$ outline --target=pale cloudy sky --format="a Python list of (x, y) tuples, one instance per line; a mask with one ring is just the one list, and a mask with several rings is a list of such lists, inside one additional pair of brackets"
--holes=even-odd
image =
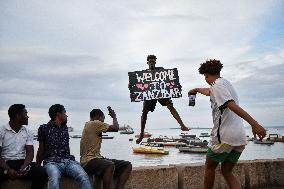
[[(209, 1), (183, 1), (161, 0), (144, 1), (128, 0), (123, 1), (69, 0), (26, 0), (1, 0), (0, 5), (0, 119), (3, 124), (8, 121), (7, 109), (13, 103), (24, 103), (29, 111), (30, 121), (29, 128), (36, 129), (41, 124), (49, 120), (47, 112), (51, 104), (60, 103), (66, 107), (69, 117), (69, 125), (78, 129), (82, 129), (85, 121), (89, 120), (89, 111), (94, 108), (102, 108), (106, 113), (106, 106), (111, 105), (117, 112), (120, 124), (129, 124), (136, 128), (140, 128), (140, 119), (142, 107), (142, 103), (130, 102), (128, 87), (128, 72), (141, 70), (147, 68), (146, 60), (147, 54), (154, 54), (158, 57), (157, 65), (166, 68), (178, 68), (180, 77), (180, 82), (183, 87), (183, 98), (173, 99), (174, 104), (187, 126), (192, 127), (212, 127), (210, 103), (207, 97), (197, 96), (195, 108), (188, 107), (187, 91), (194, 87), (207, 87), (203, 77), (197, 73), (199, 65), (208, 58), (220, 59), (224, 65), (222, 75), (232, 82), (238, 92), (241, 106), (265, 126), (284, 125), (284, 1), (277, 0)], [(158, 105), (155, 112), (149, 114), (146, 128), (160, 128), (179, 127), (167, 109)]]

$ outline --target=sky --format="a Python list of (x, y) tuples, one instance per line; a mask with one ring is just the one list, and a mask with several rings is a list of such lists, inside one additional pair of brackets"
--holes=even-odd
[[(68, 116), (68, 124), (78, 130), (83, 128), (84, 124), (89, 118), (89, 112), (94, 108), (100, 108), (107, 114), (107, 106), (111, 105), (116, 112), (120, 125), (128, 124), (136, 129), (140, 128), (140, 119), (143, 102), (131, 102), (128, 87), (128, 72), (147, 69), (146, 56), (152, 54), (157, 55), (157, 65), (169, 69), (178, 68), (183, 97), (173, 99), (174, 105), (187, 127), (213, 127), (209, 97), (197, 95), (195, 107), (189, 107), (187, 93), (191, 89), (197, 87), (208, 87), (203, 76), (198, 73), (199, 65), (207, 59), (220, 59), (224, 66), (221, 75), (232, 83), (238, 94), (241, 107), (251, 114), (263, 126), (284, 126), (284, 1), (276, 0), (204, 1), (182, 0), (177, 1), (167, 0), (140, 1), (134, 0), (117, 1), (77, 0), (27, 0), (2, 0), (0, 4), (0, 120), (3, 125), (9, 121), (7, 113), (9, 106), (15, 103), (25, 104), (29, 115), (29, 128), (36, 130), (40, 125), (49, 121), (48, 110), (51, 105), (57, 103), (65, 105)], [(179, 127), (167, 108), (158, 104), (155, 111), (148, 115), (146, 129), (165, 128), (175, 128)], [(110, 117), (106, 115), (106, 122), (112, 123)]]

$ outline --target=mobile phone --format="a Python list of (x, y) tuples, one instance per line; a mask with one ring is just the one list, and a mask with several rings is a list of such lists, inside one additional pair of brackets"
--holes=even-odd
[(195, 102), (196, 94), (190, 94), (189, 97), (189, 106), (195, 106)]
[(107, 108), (110, 114), (111, 110), (111, 107), (109, 105)]
[(22, 172), (26, 172), (30, 171), (31, 166), (29, 165), (24, 168), (19, 171), (21, 172), (24, 173)]

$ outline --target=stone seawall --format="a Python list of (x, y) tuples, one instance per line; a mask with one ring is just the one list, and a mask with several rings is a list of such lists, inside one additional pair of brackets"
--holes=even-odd
[[(186, 188), (195, 189), (201, 189), (203, 184), (204, 163), (193, 163), (191, 164), (184, 164), (164, 166), (142, 167), (133, 168), (133, 170), (129, 179), (126, 184), (125, 189), (188, 189)], [(233, 171), (244, 189), (276, 189), (284, 188), (284, 159), (277, 159), (275, 160), (252, 160), (240, 161)], [(3, 189), (29, 189), (31, 184), (29, 181), (16, 180), (14, 181), (9, 180), (1, 184)], [(220, 167), (218, 167), (216, 171), (215, 183), (214, 188), (219, 189), (224, 189), (228, 188), (220, 172)], [(78, 184), (73, 180), (69, 178), (63, 177), (61, 183), (61, 189), (79, 189)], [(100, 182), (95, 182), (97, 186), (94, 188), (100, 188)]]

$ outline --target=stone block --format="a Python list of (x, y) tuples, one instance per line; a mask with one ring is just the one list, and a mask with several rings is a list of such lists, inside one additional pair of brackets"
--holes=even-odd
[(176, 166), (154, 166), (152, 167), (141, 167), (133, 168), (133, 170), (126, 184), (125, 189), (155, 189), (177, 189), (178, 187), (178, 172)]

